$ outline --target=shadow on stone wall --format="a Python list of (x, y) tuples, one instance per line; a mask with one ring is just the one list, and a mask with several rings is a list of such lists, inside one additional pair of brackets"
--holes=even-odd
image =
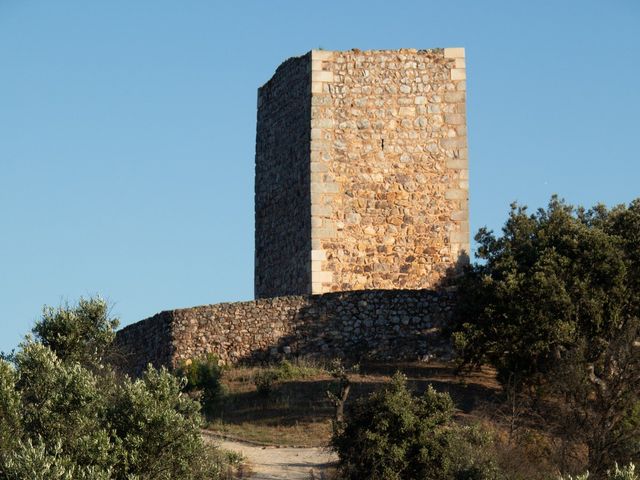
[(441, 358), (450, 356), (449, 344), (439, 333), (449, 319), (452, 311), (452, 296), (450, 292), (423, 290), (367, 290), (363, 291), (340, 292), (309, 296), (307, 304), (299, 309), (292, 324), (292, 330), (265, 348), (255, 349), (237, 360), (244, 363), (269, 362), (282, 357), (334, 358), (345, 358), (353, 361), (414, 359), (432, 356)]
[(454, 280), (469, 260), (466, 255), (459, 257), (457, 265), (447, 271), (436, 290), (361, 290), (312, 295), (266, 298), (253, 301), (215, 304), (162, 312), (150, 318), (128, 326), (118, 332), (116, 346), (121, 354), (123, 369), (137, 375), (149, 364), (174, 368), (184, 361), (213, 353), (226, 363), (264, 363), (287, 357), (343, 358), (355, 361), (390, 361), (438, 358), (446, 360), (452, 356), (449, 342), (442, 334), (443, 328), (451, 321), (455, 299)]
[(389, 289), (347, 291), (308, 296), (308, 303), (297, 312), (294, 331), (279, 338), (266, 348), (257, 348), (236, 361), (247, 364), (266, 363), (285, 358), (341, 358), (356, 362), (371, 361), (424, 360), (434, 359), (449, 360), (453, 355), (450, 339), (442, 333), (451, 322), (455, 300), (455, 283), (471, 260), (464, 250), (459, 256), (454, 266), (446, 269), (441, 281), (433, 290), (411, 290)]

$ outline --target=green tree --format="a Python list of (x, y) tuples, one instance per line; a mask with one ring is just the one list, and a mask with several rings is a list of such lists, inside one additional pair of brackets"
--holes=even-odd
[(114, 336), (113, 329), (117, 322), (106, 315), (106, 306), (101, 299), (89, 299), (72, 308), (46, 309), (43, 318), (35, 327), (36, 338), (27, 338), (13, 358), (13, 364), (0, 359), (0, 479), (90, 479), (94, 480), (193, 479), (211, 479), (222, 478), (224, 462), (202, 442), (199, 429), (201, 420), (199, 404), (181, 393), (182, 382), (167, 371), (148, 368), (142, 378), (134, 380), (118, 374), (100, 361)]
[(589, 450), (589, 470), (599, 476), (617, 460), (623, 462), (637, 460), (640, 453), (640, 350), (638, 343), (640, 324), (640, 200), (609, 210), (600, 205), (589, 210), (572, 207), (554, 196), (547, 207), (529, 215), (526, 208), (514, 204), (500, 237), (483, 228), (476, 236), (479, 262), (469, 267), (458, 283), (458, 304), (453, 337), (464, 365), (478, 365), (488, 362), (497, 369), (499, 380), (505, 385), (515, 385), (516, 390), (534, 392), (541, 398), (560, 397), (571, 408), (561, 409), (556, 418), (558, 431), (586, 444)]

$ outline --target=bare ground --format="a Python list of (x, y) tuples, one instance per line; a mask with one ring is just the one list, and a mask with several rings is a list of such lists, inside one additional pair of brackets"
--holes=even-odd
[(293, 480), (328, 479), (329, 472), (337, 460), (337, 456), (323, 447), (307, 447), (303, 448), (289, 447), (263, 446), (221, 438), (204, 432), (205, 439), (214, 443), (223, 449), (238, 453), (246, 457), (246, 463), (251, 472), (248, 480), (269, 480), (284, 479)]

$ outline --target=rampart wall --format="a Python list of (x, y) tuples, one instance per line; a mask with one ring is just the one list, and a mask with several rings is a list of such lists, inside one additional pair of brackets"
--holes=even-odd
[(449, 355), (449, 346), (439, 333), (450, 318), (453, 301), (451, 293), (424, 290), (370, 290), (313, 295), (277, 297), (244, 302), (226, 303), (166, 311), (119, 330), (116, 342), (130, 371), (137, 374), (149, 363), (174, 367), (182, 361), (213, 353), (226, 363), (248, 362), (255, 363), (288, 356), (304, 356), (328, 358), (340, 357), (355, 359), (385, 360), (416, 359), (428, 355), (443, 357)]

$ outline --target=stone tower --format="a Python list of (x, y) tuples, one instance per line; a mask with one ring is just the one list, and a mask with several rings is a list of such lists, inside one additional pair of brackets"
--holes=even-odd
[(468, 198), (468, 171), (465, 102), (466, 82), (464, 48), (447, 48), (428, 50), (331, 51), (315, 50), (284, 62), (269, 81), (258, 90), (255, 197), (255, 294), (257, 298), (298, 294), (367, 289), (419, 289), (436, 287), (446, 274), (463, 262), (469, 249)]

